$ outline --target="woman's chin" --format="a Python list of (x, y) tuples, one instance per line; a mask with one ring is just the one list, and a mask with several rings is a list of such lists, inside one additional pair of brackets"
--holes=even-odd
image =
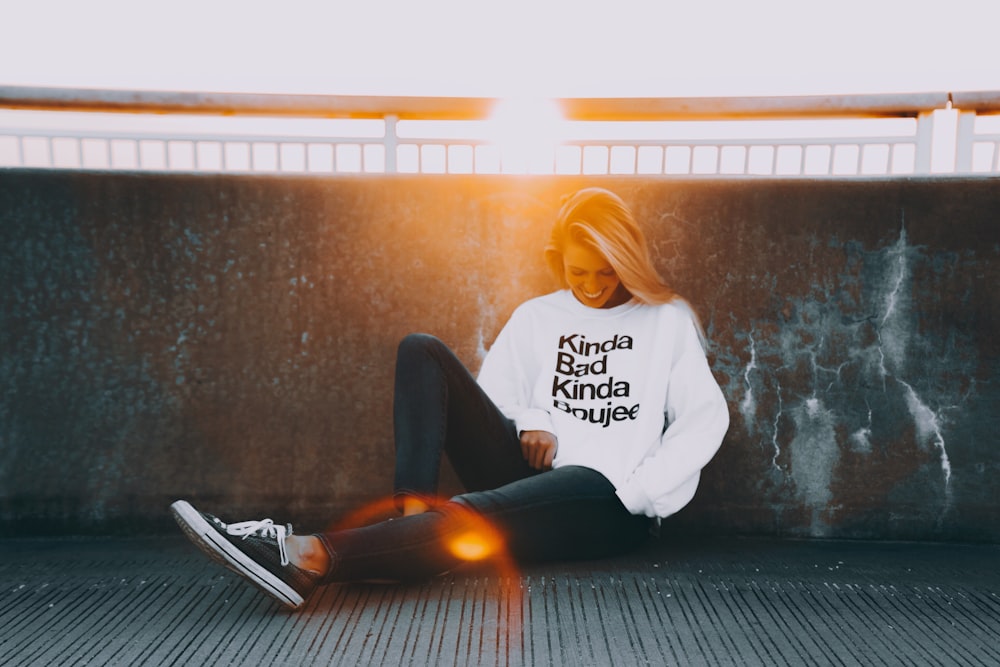
[(586, 306), (593, 308), (601, 308), (606, 304), (609, 298), (608, 290), (604, 290), (596, 296), (591, 296), (579, 290), (572, 290), (574, 295), (579, 302)]

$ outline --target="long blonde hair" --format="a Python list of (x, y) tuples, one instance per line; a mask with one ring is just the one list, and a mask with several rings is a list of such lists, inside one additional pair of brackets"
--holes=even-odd
[(634, 298), (645, 304), (656, 305), (678, 301), (679, 297), (661, 278), (653, 265), (645, 236), (629, 208), (619, 196), (602, 188), (591, 187), (580, 190), (566, 198), (557, 216), (550, 238), (544, 250), (545, 259), (557, 282), (564, 288), (568, 287), (564, 270), (564, 250), (569, 243), (579, 243), (601, 254), (613, 268), (622, 284)]

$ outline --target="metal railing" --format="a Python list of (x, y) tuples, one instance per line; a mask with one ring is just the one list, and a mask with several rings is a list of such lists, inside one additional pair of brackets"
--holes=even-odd
[(490, 174), (494, 173), (733, 176), (886, 176), (932, 174), (1000, 174), (1000, 92), (814, 97), (740, 98), (571, 99), (554, 101), (549, 117), (542, 106), (506, 120), (495, 115), (500, 100), (476, 98), (364, 97), (90, 91), (0, 87), (0, 167), (207, 172), (366, 174), (423, 173), (446, 174)]
[(965, 173), (1000, 173), (1000, 114), (988, 115), (978, 115), (974, 112), (963, 111), (958, 115), (957, 132), (956, 172)]

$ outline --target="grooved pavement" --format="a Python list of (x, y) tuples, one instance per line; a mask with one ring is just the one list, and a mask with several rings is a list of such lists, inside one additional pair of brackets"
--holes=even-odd
[(1000, 665), (1000, 545), (975, 545), (782, 540), (739, 538), (659, 541), (628, 557), (605, 561), (525, 567), (518, 572), (499, 572), (483, 565), (415, 586), (358, 585), (321, 588), (299, 612), (288, 612), (204, 557), (180, 537), (147, 538), (65, 538), (0, 540), (0, 665), (888, 665)]

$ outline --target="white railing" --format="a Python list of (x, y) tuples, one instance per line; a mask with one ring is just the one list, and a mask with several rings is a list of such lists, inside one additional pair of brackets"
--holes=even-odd
[(562, 117), (522, 116), (507, 121), (489, 116), (495, 101), (422, 98), (288, 98), (233, 95), (207, 98), (182, 94), (134, 94), (123, 102), (108, 92), (67, 100), (61, 91), (0, 88), (0, 167), (201, 172), (364, 174), (494, 174), (499, 173), (635, 175), (860, 177), (935, 174), (1000, 174), (1000, 95), (980, 93), (970, 100), (971, 111), (955, 107), (952, 95), (696, 100), (564, 100)]
[(956, 170), (965, 173), (1000, 173), (1000, 114), (979, 116), (973, 112), (961, 112), (957, 124), (957, 139)]
[(232, 135), (148, 132), (100, 132), (65, 129), (59, 130), (4, 128), (0, 125), (0, 166), (39, 168), (110, 170), (152, 170), (210, 172), (386, 173), (385, 146), (381, 138), (366, 140), (351, 137), (321, 136), (290, 137), (260, 134), (250, 135)]
[(930, 173), (931, 163), (929, 144), (932, 120), (929, 116), (921, 119), (885, 119), (809, 121), (806, 128), (801, 121), (671, 121), (652, 123), (620, 121), (580, 123), (567, 122), (565, 136), (553, 145), (532, 151), (530, 146), (508, 151), (502, 144), (479, 143), (473, 146), (452, 138), (413, 135), (396, 139), (399, 172), (461, 173), (526, 173), (642, 175), (860, 175)]

